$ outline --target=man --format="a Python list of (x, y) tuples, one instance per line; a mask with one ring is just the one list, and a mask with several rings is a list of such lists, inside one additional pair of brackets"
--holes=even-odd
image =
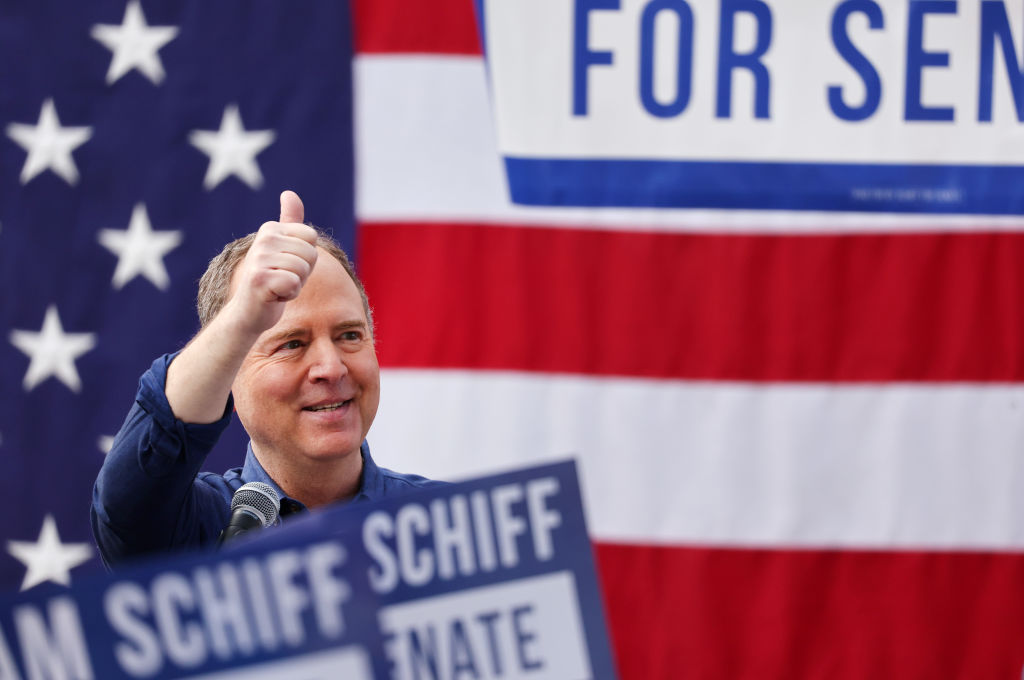
[[(257, 233), (229, 244), (211, 263), (201, 282), (198, 304), (202, 329), (179, 354), (160, 357), (142, 378), (136, 400), (95, 482), (91, 515), (93, 534), (108, 566), (137, 555), (214, 543), (228, 520), (231, 496), (242, 484), (258, 480), (272, 485), (282, 498), (282, 516), (342, 501), (376, 499), (433, 483), (421, 477), (395, 473), (375, 466), (365, 440), (379, 403), (379, 370), (374, 347), (372, 319), (365, 293), (343, 251), (303, 221), (304, 207), (295, 192), (282, 193), (280, 221), (264, 223)], [(205, 458), (228, 423), (233, 408), (251, 439), (244, 466), (220, 475), (198, 472)]]

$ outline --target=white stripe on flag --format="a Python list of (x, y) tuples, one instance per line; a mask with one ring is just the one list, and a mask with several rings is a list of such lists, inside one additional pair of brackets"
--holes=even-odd
[(1024, 482), (1024, 386), (755, 384), (669, 381), (492, 372), (386, 369), (383, 373), (381, 409), (368, 439), (380, 464), (449, 480), (534, 463), (575, 456), (580, 463), (590, 530), (595, 539), (604, 541), (825, 547), (978, 548), (1024, 548), (1024, 497), (1018, 492)]
[(744, 232), (781, 233), (1024, 230), (1024, 216), (902, 215), (898, 214), (728, 210), (604, 209), (517, 207), (510, 202), (504, 171), (497, 149), (492, 109), (488, 99), (484, 63), (479, 57), (420, 55), (359, 55), (355, 60), (354, 73), (357, 215), (361, 222), (438, 220), (452, 222), (482, 222), (682, 232)]

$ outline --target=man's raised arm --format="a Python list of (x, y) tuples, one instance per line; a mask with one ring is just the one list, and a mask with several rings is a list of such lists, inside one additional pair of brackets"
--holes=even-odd
[(298, 296), (317, 260), (316, 231), (303, 223), (304, 211), (302, 202), (294, 192), (286, 191), (281, 194), (281, 220), (262, 224), (250, 249), (232, 277), (229, 299), (206, 327), (198, 333), (169, 366), (165, 388), (166, 397), (176, 418), (187, 423), (213, 423), (222, 417), (235, 377), (247, 354), (260, 335), (280, 319), (286, 303)]

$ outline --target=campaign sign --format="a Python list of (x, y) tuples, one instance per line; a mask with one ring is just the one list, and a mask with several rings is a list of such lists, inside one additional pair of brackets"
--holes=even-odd
[(778, 0), (477, 0), (500, 151), (504, 157), (513, 202), (536, 205), (765, 208), (979, 213), (1024, 212), (1024, 153), (1024, 2), (1020, 0), (829, 0), (809, 2)]
[(222, 680), (287, 677), (308, 680), (327, 680), (342, 677), (358, 680), (386, 677), (383, 665), (372, 657), (381, 644), (375, 615), (376, 601), (366, 587), (366, 567), (360, 551), (350, 549), (343, 537), (306, 537), (285, 540), (267, 550), (256, 540), (228, 553), (211, 552), (144, 564), (109, 575), (99, 573), (75, 583), (73, 589), (39, 589), (5, 600), (0, 608), (0, 675), (3, 680), (77, 680), (195, 678)]
[(239, 541), (223, 550), (146, 563), (109, 575), (96, 573), (70, 588), (41, 588), (0, 601), (0, 680), (84, 680), (120, 678), (222, 680), (297, 678), (304, 680), (437, 680), (448, 679), (599, 680), (615, 678), (574, 464), (561, 463), (435, 488), (418, 490), (400, 498), (315, 512)]
[(368, 563), (368, 586), (378, 599), (384, 659), (394, 680), (520, 679), (525, 680), (603, 680), (615, 677), (590, 542), (587, 533), (574, 462), (561, 462), (416, 492), (397, 498), (308, 516), (290, 526), (289, 533), (323, 537), (355, 522), (358, 528), (359, 545)]

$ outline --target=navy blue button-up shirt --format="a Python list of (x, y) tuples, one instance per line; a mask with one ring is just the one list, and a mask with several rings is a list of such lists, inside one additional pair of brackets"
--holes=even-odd
[[(257, 460), (250, 443), (243, 466), (220, 474), (199, 471), (202, 463), (230, 421), (233, 405), (230, 397), (220, 421), (209, 424), (187, 424), (175, 418), (164, 393), (167, 368), (175, 355), (163, 355), (142, 375), (135, 402), (115, 440), (95, 483), (91, 511), (92, 531), (104, 563), (110, 566), (136, 556), (183, 548), (194, 548), (214, 544), (229, 519), (231, 497), (241, 485), (254, 481), (268, 483), (282, 498), (282, 517), (306, 510), (301, 503), (286, 496)], [(363, 467), (355, 502), (394, 496), (416, 488), (442, 483), (416, 475), (402, 474), (375, 465), (366, 441), (360, 446)]]

